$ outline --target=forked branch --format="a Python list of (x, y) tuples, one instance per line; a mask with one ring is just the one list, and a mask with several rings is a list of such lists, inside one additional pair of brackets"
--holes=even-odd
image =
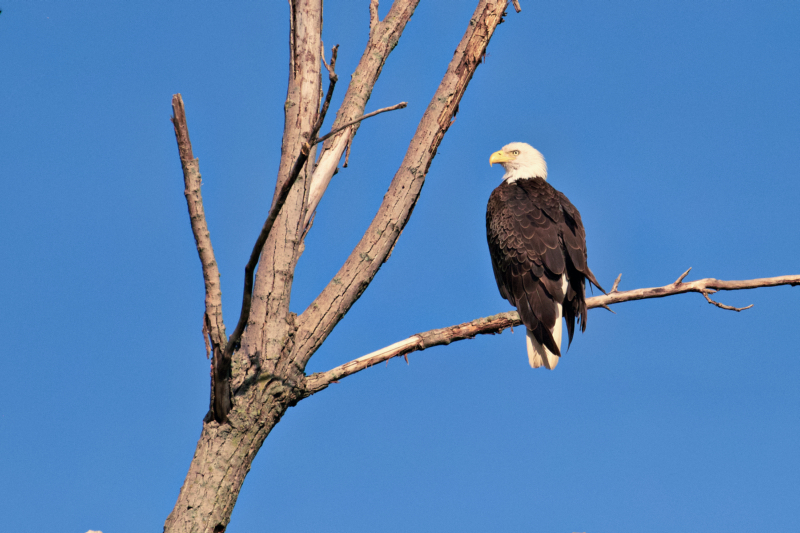
[(403, 102), (390, 107), (380, 109), (357, 118), (322, 137), (318, 138), (319, 129), (324, 122), (338, 77), (334, 70), (337, 54), (338, 44), (332, 50), (331, 65), (325, 64), (329, 72), (329, 85), (325, 100), (307, 140), (302, 144), (300, 152), (291, 170), (288, 178), (284, 183), (277, 195), (251, 253), (250, 258), (245, 268), (245, 277), (242, 308), (239, 321), (225, 348), (225, 358), (229, 360), (236, 348), (248, 321), (252, 302), (253, 280), (254, 274), (260, 255), (274, 224), (292, 189), (308, 159), (312, 147), (347, 127), (384, 112), (405, 108), (407, 103)]
[[(381, 362), (435, 346), (449, 344), (456, 341), (473, 338), (478, 335), (500, 333), (507, 328), (522, 325), (516, 311), (511, 311), (444, 328), (432, 330), (414, 335), (404, 340), (366, 355), (325, 372), (314, 374), (306, 378), (307, 394), (313, 394), (324, 389), (331, 383)], [(729, 291), (786, 285), (795, 286), (800, 284), (800, 275), (794, 275), (746, 280), (736, 280), (728, 281), (709, 278), (683, 283), (687, 271), (676, 282), (661, 287), (645, 288), (628, 291), (617, 291), (619, 277), (608, 295), (587, 298), (587, 308), (606, 307), (611, 304), (644, 299), (664, 297), (691, 292), (701, 293), (710, 303), (724, 309), (738, 311), (753, 307), (737, 308), (716, 302), (710, 299), (708, 294), (723, 290)]]

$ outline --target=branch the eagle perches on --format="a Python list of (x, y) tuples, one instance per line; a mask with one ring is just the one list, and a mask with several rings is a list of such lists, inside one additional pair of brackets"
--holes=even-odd
[[(466, 339), (472, 339), (478, 335), (502, 333), (505, 329), (521, 325), (521, 321), (516, 311), (510, 311), (491, 316), (480, 318), (464, 323), (420, 333), (327, 371), (307, 376), (305, 385), (308, 394), (313, 394), (327, 388), (330, 384), (374, 365), (396, 357), (405, 356), (413, 352)], [(795, 286), (800, 284), (800, 275), (794, 275), (746, 280), (726, 281), (709, 278), (683, 283), (683, 279), (688, 275), (691, 268), (686, 271), (673, 283), (662, 287), (644, 288), (619, 292), (618, 288), (622, 273), (617, 277), (611, 291), (606, 295), (591, 297), (586, 300), (588, 309), (601, 307), (611, 311), (609, 305), (623, 302), (664, 297), (691, 292), (701, 293), (708, 302), (720, 308), (739, 312), (752, 307), (752, 305), (741, 308), (729, 306), (712, 300), (708, 295), (723, 290), (729, 291), (786, 285)]]

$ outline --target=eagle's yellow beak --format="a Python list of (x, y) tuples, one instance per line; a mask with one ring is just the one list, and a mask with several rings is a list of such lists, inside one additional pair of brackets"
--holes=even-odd
[(495, 163), (504, 163), (513, 160), (515, 157), (502, 150), (501, 150), (492, 154), (489, 161), (491, 167)]

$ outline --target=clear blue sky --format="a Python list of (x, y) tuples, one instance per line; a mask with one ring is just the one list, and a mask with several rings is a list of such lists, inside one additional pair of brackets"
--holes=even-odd
[[(0, 513), (5, 531), (123, 532), (160, 531), (187, 471), (208, 405), (208, 368), (202, 336), (203, 284), (185, 207), (180, 166), (169, 116), (172, 93), (184, 95), (195, 154), (200, 158), (206, 211), (221, 272), (225, 317), (230, 329), (238, 317), (243, 267), (271, 200), (279, 154), (288, 49), (287, 2), (69, 2), (9, 0), (0, 5), (0, 174), (4, 201), (0, 214), (0, 335), (3, 339), (0, 433)], [(613, 314), (596, 309), (555, 372), (528, 369), (522, 331), (458, 342), (369, 369), (291, 408), (264, 445), (243, 488), (228, 531), (531, 531), (554, 532), (793, 531), (800, 522), (800, 330), (796, 322), (800, 287), (720, 294), (723, 303), (755, 307), (739, 314), (713, 308), (699, 294), (623, 304)], [(510, 141), (527, 141), (548, 159), (551, 181), (581, 210), (587, 230), (590, 266), (607, 288), (622, 271), (622, 289), (668, 284), (691, 265), (691, 278), (742, 279), (800, 273), (798, 151), (800, 141), (800, 5), (796, 2), (586, 2), (522, 0), (523, 10), (501, 25), (428, 174), (420, 201), (388, 264), (309, 365), (309, 373), (327, 369), (414, 334), (510, 309), (495, 287), (485, 241), (484, 207), (503, 170), (488, 166), (489, 155)], [(372, 119), (361, 127), (349, 161), (323, 200), (296, 275), (292, 309), (300, 313), (333, 275), (369, 224), (476, 4), (423, 0), (374, 91), (368, 110), (407, 100), (409, 108)], [(323, 42), (340, 45), (338, 104), (367, 39), (368, 1), (327, 1)]]

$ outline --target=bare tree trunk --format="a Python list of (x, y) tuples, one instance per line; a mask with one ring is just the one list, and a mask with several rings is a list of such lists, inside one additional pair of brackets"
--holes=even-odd
[[(507, 3), (481, 0), (445, 75), (424, 116), (373, 224), (334, 280), (299, 319), (288, 310), (294, 271), (301, 252), (308, 211), (315, 208), (331, 176), (316, 176), (324, 182), (312, 202), (309, 198), (313, 152), (287, 197), (261, 251), (250, 307), (244, 315), (247, 326), (238, 342), (232, 334), (233, 352), (229, 362), (219, 352), (225, 329), (214, 298), (209, 300), (206, 313), (213, 319), (214, 374), (216, 402), (212, 402), (212, 416), (206, 418), (192, 463), (176, 504), (165, 525), (165, 532), (222, 532), (226, 528), (245, 477), (261, 445), (288, 408), (309, 395), (303, 370), (310, 358), (371, 281), (382, 263), (386, 261), (413, 209), (433, 157), (458, 108), (459, 103), (503, 14)], [(303, 146), (310, 147), (321, 100), (321, 46), (322, 0), (295, 0), (291, 1), (290, 64), (281, 159), (275, 194), (287, 183)], [(376, 0), (370, 3), (370, 40), (333, 127), (344, 125), (361, 115), (387, 55), (394, 47), (419, 0), (396, 0), (384, 21), (378, 20)], [(196, 224), (194, 218), (203, 214), (189, 205), (204, 273), (208, 277), (213, 257), (205, 223)], [(325, 167), (331, 175), (342, 153), (342, 138), (351, 143), (357, 124), (333, 136), (324, 148), (339, 154)], [(199, 202), (199, 169), (190, 149), (181, 149), (184, 166), (185, 180), (197, 179), (197, 192), (187, 196), (187, 202)], [(205, 285), (218, 292), (218, 282)], [(345, 276), (346, 287), (336, 280)], [(378, 235), (372, 226), (384, 228)]]
[(252, 386), (246, 397), (248, 403), (244, 406), (238, 398), (237, 406), (248, 413), (251, 417), (246, 425), (219, 424), (214, 421), (205, 423), (188, 473), (176, 504), (165, 525), (164, 532), (221, 532), (225, 530), (243, 482), (258, 451), (271, 430), (286, 410), (292, 397), (286, 387), (275, 381), (266, 380)]

